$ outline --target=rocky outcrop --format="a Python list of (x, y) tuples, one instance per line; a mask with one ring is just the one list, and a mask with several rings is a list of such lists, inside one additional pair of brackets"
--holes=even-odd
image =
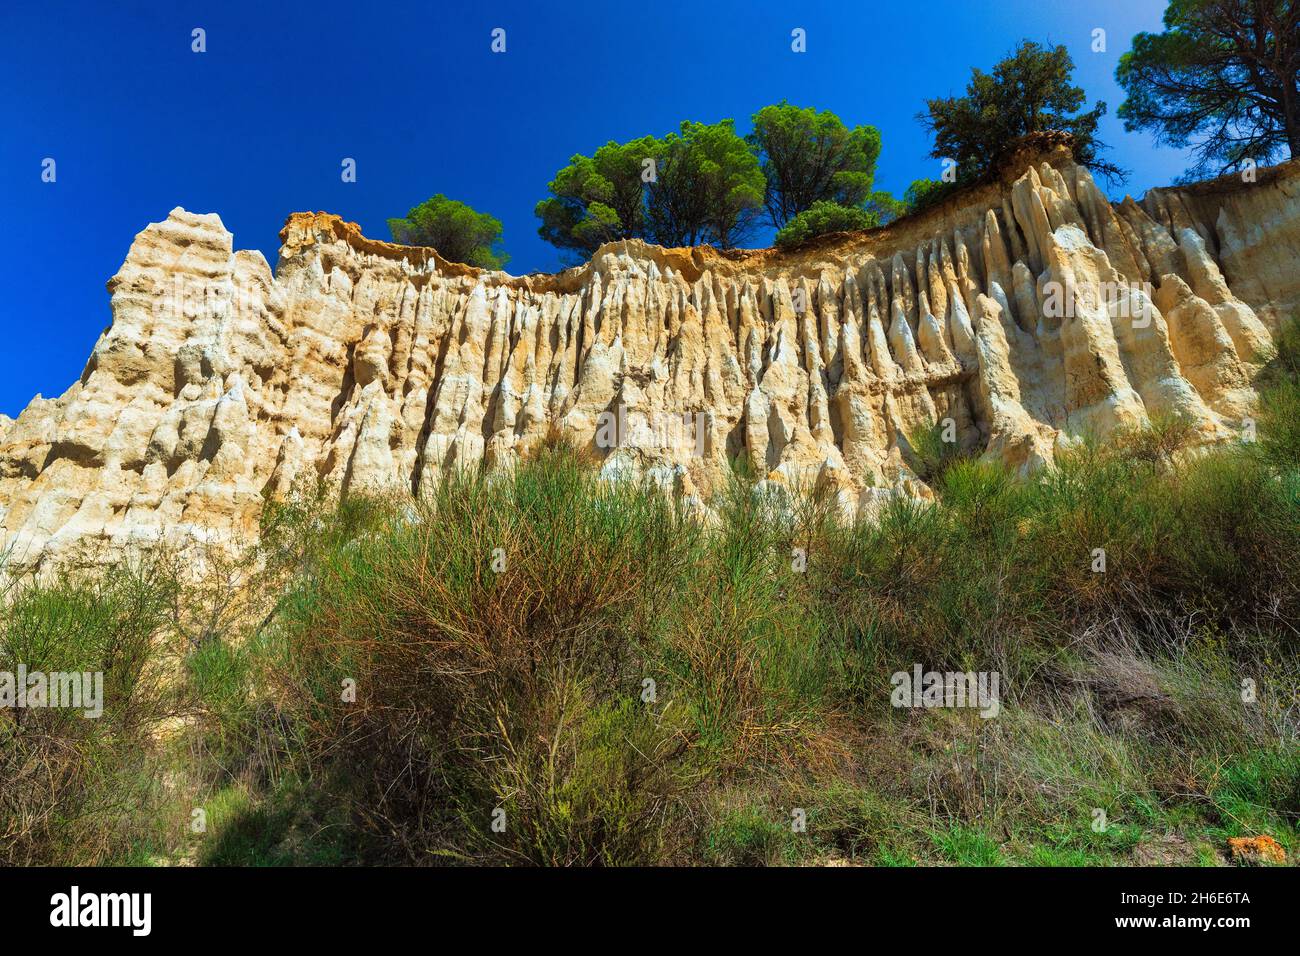
[(139, 234), (110, 284), (112, 318), (78, 382), (58, 399), (37, 398), (15, 421), (0, 417), (0, 546), (17, 569), (95, 552), (113, 555), (162, 542), (254, 540), (265, 501), (317, 483), (339, 493), (397, 489), (417, 495), (459, 466), (507, 467), (553, 427), (598, 451), (607, 476), (645, 476), (702, 501), (739, 456), (774, 483), (828, 483), (848, 513), (863, 513), (885, 494), (928, 495), (916, 473), (912, 439), (935, 427), (964, 447), (1027, 469), (1049, 464), (1061, 442), (1174, 414), (1190, 418), (1204, 442), (1231, 440), (1253, 408), (1252, 378), (1281, 322), (1300, 311), (1300, 163), (1263, 171), (1257, 183), (1222, 180), (1110, 205), (1088, 174), (1061, 149), (1022, 158), (1002, 176), (883, 230), (828, 238), (795, 253), (664, 249), (633, 242), (606, 245), (587, 265), (553, 275), (512, 276), (446, 263), (433, 252), (365, 239), (356, 226), (326, 214), (294, 214), (285, 226), (275, 275), (257, 252), (237, 251), (218, 217), (177, 210)]

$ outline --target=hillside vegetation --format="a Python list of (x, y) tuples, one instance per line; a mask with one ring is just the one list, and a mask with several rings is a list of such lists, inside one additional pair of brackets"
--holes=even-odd
[[(1188, 454), (1180, 422), (1077, 447), (1052, 468), (1021, 479), (999, 466), (945, 455), (917, 436), (937, 504), (895, 500), (874, 523), (844, 525), (816, 489), (761, 494), (739, 469), (709, 522), (653, 489), (599, 481), (593, 461), (559, 441), (541, 443), (512, 474), (454, 476), (422, 501), (301, 498), (269, 510), (258, 551), (235, 561), (208, 554), (196, 581), (188, 554), (42, 582), (9, 581), (0, 617), (0, 669), (104, 670), (107, 704), (100, 720), (61, 710), (0, 710), (0, 863), (409, 864), (1113, 864), (1226, 862), (1228, 837), (1271, 835), (1293, 859), (1300, 845), (1300, 340), (1293, 328), (1262, 376), (1257, 441)], [(894, 707), (891, 674), (922, 670), (997, 672), (1000, 691), (996, 717), (970, 707)]]

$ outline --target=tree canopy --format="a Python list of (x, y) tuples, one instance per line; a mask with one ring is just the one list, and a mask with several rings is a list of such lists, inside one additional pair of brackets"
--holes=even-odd
[(1178, 147), (1193, 146), (1192, 175), (1224, 172), (1249, 160), (1264, 163), (1281, 156), (1300, 157), (1300, 3), (1295, 0), (1172, 0), (1164, 15), (1164, 33), (1139, 33), (1117, 67), (1116, 78), (1127, 96), (1117, 112), (1128, 130), (1153, 131), (1158, 142)]
[(734, 130), (734, 122), (728, 119), (712, 125), (683, 121), (680, 134), (671, 134), (658, 141), (656, 180), (647, 184), (648, 222), (647, 237), (665, 246), (694, 245), (707, 241), (728, 249), (750, 234), (763, 204), (764, 180), (757, 160)]
[(387, 220), (394, 241), (402, 244), (432, 247), (446, 260), (489, 269), (501, 269), (510, 258), (498, 248), (502, 232), (502, 223), (490, 215), (477, 212), (471, 206), (438, 194), (409, 210), (406, 217)]
[(575, 154), (568, 165), (559, 171), (548, 186), (551, 196), (538, 203), (534, 212), (542, 221), (538, 235), (558, 247), (590, 254), (603, 243), (620, 239), (643, 236), (645, 232), (644, 161), (655, 157), (658, 148), (654, 137), (644, 137), (622, 145), (612, 141), (596, 150), (592, 157)]
[(637, 237), (666, 246), (691, 245), (710, 242), (729, 249), (749, 233), (763, 204), (764, 180), (758, 161), (735, 131), (732, 119), (713, 124), (684, 121), (679, 131), (663, 137), (648, 136), (623, 144), (609, 142), (590, 157), (575, 155), (548, 186), (551, 196), (538, 203), (535, 214), (542, 220), (538, 235), (557, 246), (590, 255), (604, 242)]
[(835, 204), (848, 212), (833, 213), (823, 207), (814, 220), (857, 223), (843, 228), (863, 228), (891, 220), (906, 211), (905, 204), (883, 191), (873, 191), (875, 168), (882, 144), (879, 131), (869, 126), (847, 127), (835, 113), (793, 106), (783, 101), (753, 115), (753, 131), (742, 140), (730, 119), (711, 124), (685, 121), (678, 131), (662, 137), (647, 136), (627, 143), (608, 142), (589, 157), (576, 154), (548, 185), (550, 195), (536, 205), (540, 236), (560, 248), (588, 256), (605, 242), (637, 237), (668, 247), (711, 243), (729, 249), (750, 237), (765, 218), (779, 229), (818, 203)]
[(766, 183), (765, 205), (772, 224), (779, 229), (800, 213), (811, 208), (816, 202), (829, 201), (845, 207), (858, 207), (871, 197), (876, 165), (881, 149), (881, 135), (874, 126), (858, 126), (851, 129), (832, 111), (797, 107), (783, 102), (765, 107), (752, 117), (753, 129), (746, 139), (761, 161)]
[(901, 200), (894, 198), (890, 192), (882, 190), (875, 190), (861, 207), (875, 216), (879, 225), (884, 225), (912, 211), (912, 207), (905, 197)]
[(985, 173), (1009, 143), (1032, 132), (1061, 131), (1071, 134), (1076, 161), (1109, 178), (1121, 179), (1125, 171), (1098, 156), (1105, 147), (1097, 138), (1097, 124), (1106, 111), (1106, 103), (1098, 101), (1090, 111), (1078, 112), (1086, 102), (1085, 90), (1070, 83), (1074, 64), (1064, 45), (1047, 48), (1026, 39), (988, 73), (974, 68), (964, 96), (930, 99), (918, 119), (934, 134), (933, 158), (949, 158), (957, 162), (956, 179), (966, 183)]

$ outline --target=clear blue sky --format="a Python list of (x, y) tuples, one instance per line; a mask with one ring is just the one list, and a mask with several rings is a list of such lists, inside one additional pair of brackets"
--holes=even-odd
[[(1076, 82), (1111, 108), (1102, 128), (1113, 158), (1134, 173), (1120, 194), (1169, 183), (1187, 165), (1179, 151), (1156, 149), (1145, 134), (1125, 134), (1113, 114), (1121, 99), (1112, 71), (1135, 31), (1159, 29), (1164, 0), (1025, 0), (907, 3), (726, 0), (639, 2), (381, 3), (362, 0), (173, 2), (0, 0), (0, 256), (9, 277), (0, 300), (0, 412), (15, 416), (36, 392), (56, 396), (74, 381), (111, 314), (104, 283), (117, 270), (135, 234), (179, 205), (196, 212), (218, 212), (240, 248), (260, 248), (274, 266), (280, 226), (291, 211), (326, 210), (360, 223), (367, 235), (388, 239), (384, 221), (439, 191), (500, 218), (513, 273), (555, 269), (559, 256), (537, 237), (533, 207), (567, 157), (609, 141), (675, 129), (681, 120), (734, 118), (743, 133), (754, 110), (780, 99), (835, 110), (846, 122), (875, 124), (884, 138), (877, 185), (900, 193), (912, 179), (940, 172), (915, 116), (927, 97), (962, 92), (972, 66), (988, 68), (1022, 38), (1066, 44), (1076, 61)], [(358, 182), (346, 185), (339, 177), (344, 156), (357, 159)], [(807, 53), (792, 53), (789, 33), (798, 26), (807, 31)], [(41, 162), (49, 156), (57, 161), (57, 183), (41, 182)], [(507, 53), (489, 51), (494, 27), (507, 30)], [(207, 53), (191, 53), (191, 29), (207, 31)], [(1107, 30), (1107, 52), (1091, 52), (1093, 29)]]

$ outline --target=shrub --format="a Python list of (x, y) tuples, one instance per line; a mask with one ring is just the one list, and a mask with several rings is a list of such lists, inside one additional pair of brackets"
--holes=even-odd
[(959, 188), (958, 182), (946, 182), (926, 178), (915, 180), (909, 185), (904, 194), (903, 202), (910, 211), (917, 212), (938, 204)]
[(1261, 391), (1258, 429), (1258, 449), (1270, 465), (1279, 471), (1294, 490), (1300, 469), (1300, 315), (1284, 324), (1275, 341), (1276, 350), (1256, 382)]
[(184, 711), (175, 680), (168, 677), (166, 638), (175, 584), (169, 569), (158, 565), (114, 567), (89, 578), (64, 576), (49, 583), (19, 581), (0, 608), (0, 672), (16, 675), (21, 664), (29, 672), (98, 672), (103, 674), (103, 715), (87, 718), (81, 709), (0, 707), (0, 863), (7, 865), (92, 865), (124, 860), (140, 846), (156, 849), (166, 835), (154, 815), (162, 815), (166, 794), (162, 783), (163, 751), (157, 739), (166, 724)]
[(790, 219), (775, 236), (775, 244), (781, 248), (790, 248), (817, 236), (834, 232), (865, 230), (880, 225), (877, 215), (860, 208), (843, 206), (829, 201), (817, 201), (813, 206)]
[[(443, 857), (550, 863), (644, 862), (664, 830), (666, 795), (686, 785), (685, 731), (665, 700), (647, 707), (641, 700), (654, 628), (652, 608), (678, 585), (695, 536), (670, 500), (637, 487), (604, 486), (568, 452), (541, 450), (509, 477), (455, 476), (438, 488), (410, 523), (393, 514), (376, 534), (325, 552), (288, 605), (278, 628), (274, 675), (276, 698), (301, 740), (311, 771), (327, 782), (340, 766), (354, 782), (359, 825), (387, 841), (388, 851), (416, 861)], [(356, 702), (340, 700), (345, 681), (355, 681)], [(505, 812), (506, 829), (498, 834), (491, 827), (497, 809)]]
[[(935, 489), (935, 500), (893, 496), (871, 521), (841, 521), (825, 488), (758, 479), (739, 464), (702, 522), (654, 485), (600, 481), (592, 455), (549, 433), (510, 472), (451, 474), (424, 498), (304, 498), (268, 508), (258, 551), (245, 562), (208, 561), (183, 587), (163, 565), (18, 584), (0, 611), (0, 667), (104, 668), (110, 704), (99, 722), (60, 712), (0, 712), (0, 854), (6, 862), (141, 861), (158, 851), (220, 864), (373, 862), (589, 864), (875, 862), (1082, 864), (1163, 858), (1150, 833), (1189, 832), (1186, 854), (1210, 857), (1225, 837), (1266, 831), (1295, 850), (1300, 772), (1295, 757), (1300, 669), (1293, 622), (1300, 617), (1300, 501), (1295, 462), (1268, 411), (1260, 413), (1260, 440), (1184, 454), (1186, 427), (1175, 419), (1059, 452), (1055, 467), (1024, 476), (919, 434), (905, 454)], [(998, 672), (999, 715), (891, 707), (890, 675), (920, 665), (927, 670)], [(1262, 407), (1283, 409), (1295, 372), (1285, 336), (1263, 379)], [(195, 805), (209, 809), (209, 833), (177, 849), (172, 838)], [(805, 811), (806, 833), (790, 830), (792, 807)], [(1098, 808), (1113, 822), (1100, 834), (1090, 828)]]

